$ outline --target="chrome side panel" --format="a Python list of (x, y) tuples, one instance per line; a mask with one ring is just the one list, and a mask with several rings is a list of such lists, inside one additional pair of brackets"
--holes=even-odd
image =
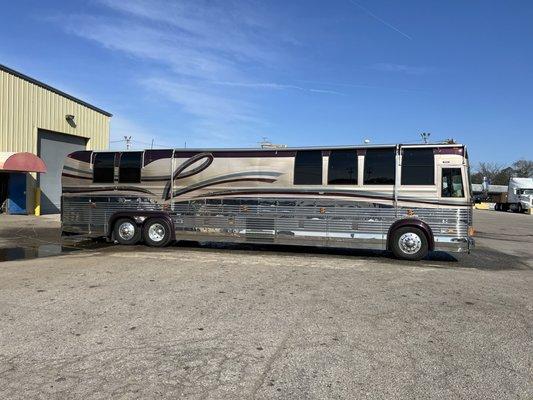
[(78, 197), (63, 197), (62, 204), (62, 231), (74, 234), (85, 235), (89, 237), (99, 237), (106, 236), (108, 231), (108, 223), (110, 218), (115, 212), (129, 210), (133, 211), (162, 210), (161, 205), (153, 202), (146, 198), (128, 197), (96, 196), (80, 196)]
[(311, 245), (338, 247), (386, 249), (387, 235), (390, 226), (399, 219), (416, 218), (426, 222), (434, 233), (435, 249), (445, 249), (449, 251), (467, 251), (464, 245), (472, 219), (472, 208), (395, 208), (372, 203), (336, 200), (286, 199), (243, 199), (199, 200), (173, 203), (176, 237), (194, 237), (198, 240), (207, 240), (211, 237), (217, 240), (229, 241)]
[(382, 208), (376, 207), (361, 208), (355, 213), (354, 202), (321, 201), (308, 199), (237, 199), (178, 202), (173, 205), (176, 237), (191, 238), (198, 240), (213, 240), (262, 243), (274, 243), (281, 244), (371, 248), (382, 249), (384, 245), (384, 219), (377, 215)]
[(472, 225), (472, 211), (471, 207), (453, 208), (397, 208), (377, 203), (343, 200), (300, 198), (234, 198), (191, 200), (162, 205), (145, 198), (102, 196), (63, 197), (63, 230), (70, 233), (86, 234), (93, 237), (106, 235), (108, 231), (108, 221), (112, 214), (119, 211), (154, 211), (166, 209), (174, 220), (176, 239), (183, 240), (262, 243), (379, 249), (387, 249), (387, 232), (392, 224), (399, 219), (415, 218), (426, 222), (432, 230), (435, 241), (435, 249), (450, 251), (469, 251), (468, 227)]

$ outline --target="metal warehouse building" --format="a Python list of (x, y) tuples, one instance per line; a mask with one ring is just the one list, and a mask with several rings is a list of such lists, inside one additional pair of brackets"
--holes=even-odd
[(59, 213), (61, 188), (60, 180), (64, 157), (71, 152), (82, 149), (102, 150), (107, 149), (109, 141), (109, 127), (111, 114), (105, 111), (0, 64), (0, 203), (5, 211), (12, 214)]

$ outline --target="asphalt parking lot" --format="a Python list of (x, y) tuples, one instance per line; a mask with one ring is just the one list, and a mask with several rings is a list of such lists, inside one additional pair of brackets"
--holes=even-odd
[(90, 249), (60, 249), (57, 218), (0, 217), (0, 258), (11, 260), (0, 263), (0, 399), (104, 399), (113, 398), (274, 399), (528, 399), (532, 397), (533, 216), (476, 210), (477, 247), (471, 255), (436, 253), (421, 262), (399, 262), (385, 253), (348, 250), (179, 244), (162, 250), (96, 245)]

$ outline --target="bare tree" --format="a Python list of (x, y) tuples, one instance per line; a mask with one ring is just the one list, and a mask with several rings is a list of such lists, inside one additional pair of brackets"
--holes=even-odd
[(486, 177), (491, 184), (495, 184), (495, 178), (499, 176), (504, 168), (502, 165), (496, 163), (486, 162), (480, 162), (478, 166), (472, 175), (472, 183), (482, 183), (484, 177)]
[(533, 161), (524, 159), (520, 159), (513, 163), (512, 167), (517, 177), (529, 177), (527, 178), (533, 177)]
[(492, 180), (491, 183), (495, 185), (508, 185), (510, 178), (515, 175), (515, 172), (512, 167), (507, 167), (505, 168), (504, 168), (495, 175)]
[(472, 183), (482, 183), (485, 176), (492, 185), (507, 185), (510, 178), (514, 176), (519, 177), (533, 177), (533, 161), (522, 159), (513, 163), (511, 167), (507, 167), (493, 162), (480, 162), (473, 172), (471, 176)]
[(502, 170), (505, 167), (497, 163), (489, 162), (480, 162), (479, 166), (478, 171), (488, 178), (493, 178), (499, 174)]

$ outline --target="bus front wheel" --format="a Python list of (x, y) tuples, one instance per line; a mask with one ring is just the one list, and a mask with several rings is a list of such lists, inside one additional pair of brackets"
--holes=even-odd
[(403, 227), (394, 231), (392, 235), (391, 248), (394, 254), (398, 258), (408, 260), (420, 260), (427, 256), (428, 252), (428, 242), (426, 236), (421, 230), (415, 227)]
[(145, 222), (143, 229), (143, 238), (146, 244), (153, 247), (163, 247), (169, 244), (171, 237), (171, 228), (167, 221), (163, 219), (159, 218), (152, 218)]
[(133, 245), (139, 242), (141, 238), (141, 230), (133, 220), (128, 218), (123, 218), (115, 222), (114, 228), (114, 238), (119, 244), (126, 245)]

